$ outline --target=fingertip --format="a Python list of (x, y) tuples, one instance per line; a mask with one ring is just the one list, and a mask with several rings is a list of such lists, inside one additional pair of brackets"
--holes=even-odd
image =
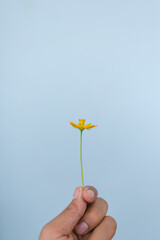
[(73, 199), (74, 199), (78, 198), (82, 193), (83, 190), (81, 186), (79, 186), (74, 190)]
[(90, 203), (94, 202), (97, 197), (98, 193), (98, 191), (92, 186), (86, 186), (83, 191), (83, 198), (84, 198), (86, 202)]

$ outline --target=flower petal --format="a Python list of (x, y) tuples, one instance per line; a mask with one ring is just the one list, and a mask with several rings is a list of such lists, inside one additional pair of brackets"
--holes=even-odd
[(77, 128), (79, 128), (78, 125), (77, 125), (69, 120), (70, 124), (74, 127)]
[(87, 128), (86, 129), (88, 130), (92, 128), (99, 126), (97, 125), (93, 125)]
[(87, 129), (91, 126), (91, 123), (89, 124), (84, 125), (84, 128)]
[(86, 119), (79, 119), (78, 127), (83, 128), (85, 123)]

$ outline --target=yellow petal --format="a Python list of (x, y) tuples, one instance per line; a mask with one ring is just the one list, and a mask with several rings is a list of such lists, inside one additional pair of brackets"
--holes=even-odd
[(81, 128), (83, 128), (85, 123), (86, 119), (79, 119), (78, 127)]
[(90, 124), (84, 125), (84, 128), (87, 129), (91, 126), (91, 122)]
[(93, 125), (89, 127), (86, 129), (88, 130), (92, 128), (99, 126), (97, 125)]
[(73, 127), (78, 128), (79, 128), (77, 125), (69, 120), (70, 123)]

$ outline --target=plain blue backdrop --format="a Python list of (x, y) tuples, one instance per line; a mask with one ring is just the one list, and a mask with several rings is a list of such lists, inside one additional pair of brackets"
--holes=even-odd
[(42, 0), (0, 0), (0, 240), (34, 240), (38, 238), (42, 226), (56, 216), (68, 205), (72, 198), (74, 188), (81, 185), (79, 146), (80, 135), (78, 130), (71, 127), (69, 120), (78, 123), (78, 118), (85, 118), (87, 123), (98, 124), (97, 128), (83, 132), (83, 157), (85, 185), (92, 185), (97, 188), (100, 196), (108, 201), (109, 207), (108, 214), (115, 218), (118, 225), (114, 240), (159, 239), (160, 229), (160, 84), (160, 0), (138, 0), (132, 1), (122, 0), (104, 1)]

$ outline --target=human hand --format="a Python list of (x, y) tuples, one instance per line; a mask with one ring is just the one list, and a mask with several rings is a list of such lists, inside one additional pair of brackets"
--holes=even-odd
[(106, 216), (108, 208), (108, 203), (104, 199), (97, 197), (98, 194), (96, 189), (91, 186), (86, 186), (83, 191), (82, 187), (77, 187), (75, 190), (72, 202), (55, 218), (45, 225), (42, 229), (40, 235), (39, 240), (107, 240), (111, 240), (116, 232), (117, 224), (115, 220), (110, 216)]

